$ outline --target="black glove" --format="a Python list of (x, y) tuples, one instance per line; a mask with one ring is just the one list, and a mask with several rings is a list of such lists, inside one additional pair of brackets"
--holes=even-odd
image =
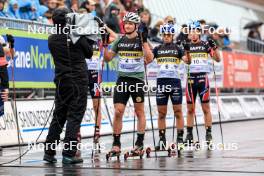
[(190, 40), (185, 40), (183, 43), (184, 50), (188, 52), (190, 51)]
[(103, 27), (105, 24), (104, 23), (99, 17), (95, 16), (94, 19), (94, 20), (98, 22), (99, 27)]
[(13, 36), (9, 34), (6, 34), (7, 40), (9, 44), (10, 42), (10, 47), (13, 48), (14, 48), (14, 43), (15, 41)]
[(213, 50), (217, 49), (217, 46), (215, 41), (211, 39), (209, 39), (208, 42), (209, 46), (213, 49), (215, 49)]
[(109, 34), (106, 30), (105, 33), (101, 34), (102, 41), (103, 47), (107, 47), (109, 43), (110, 32)]
[(141, 23), (139, 26), (138, 31), (140, 36), (143, 43), (147, 42), (148, 34), (148, 28), (146, 24), (145, 23)]

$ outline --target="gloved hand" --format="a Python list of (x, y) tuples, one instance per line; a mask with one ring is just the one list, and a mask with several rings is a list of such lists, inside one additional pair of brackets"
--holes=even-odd
[(7, 40), (9, 44), (10, 42), (10, 47), (13, 48), (14, 48), (14, 43), (15, 41), (13, 36), (9, 34), (6, 34)]
[(140, 36), (143, 43), (147, 42), (148, 34), (148, 28), (146, 24), (145, 23), (141, 23), (139, 26), (138, 31)]
[(217, 46), (215, 41), (211, 39), (209, 39), (208, 42), (209, 46), (213, 49), (215, 49), (213, 50), (217, 49)]
[(105, 28), (104, 33), (101, 34), (102, 41), (103, 47), (107, 47), (109, 43), (110, 33), (109, 34)]
[(185, 40), (183, 43), (184, 50), (188, 52), (190, 51), (190, 40)]
[(99, 27), (104, 27), (105, 24), (104, 23), (99, 17), (96, 16), (95, 15), (94, 20), (98, 22)]

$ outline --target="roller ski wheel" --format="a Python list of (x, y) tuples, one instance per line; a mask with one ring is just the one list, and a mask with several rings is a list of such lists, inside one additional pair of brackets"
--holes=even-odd
[(169, 157), (174, 156), (176, 156), (178, 153), (178, 148), (177, 144), (173, 143), (172, 143), (169, 148), (168, 151), (168, 155)]
[(193, 134), (187, 134), (186, 138), (184, 142), (184, 145), (187, 146), (192, 146), (193, 144), (193, 140), (194, 142), (193, 138)]
[(121, 151), (119, 147), (115, 146), (116, 147), (119, 149), (117, 151), (116, 148), (114, 148), (109, 152), (106, 154), (106, 159), (108, 162), (111, 158), (116, 157), (119, 162), (120, 159)]
[(136, 148), (129, 152), (126, 152), (124, 155), (124, 159), (126, 160), (131, 157), (139, 157), (141, 160), (143, 157), (145, 152), (143, 146), (137, 147), (136, 145)]
[(150, 147), (149, 146), (146, 150), (146, 157), (149, 158), (150, 158), (150, 154), (152, 151)]

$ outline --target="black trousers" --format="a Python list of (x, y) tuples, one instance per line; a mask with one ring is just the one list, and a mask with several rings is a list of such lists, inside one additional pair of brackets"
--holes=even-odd
[(87, 101), (87, 92), (88, 88), (86, 83), (84, 84), (76, 83), (70, 84), (66, 82), (61, 82), (56, 84), (55, 107), (47, 138), (45, 144), (45, 153), (51, 155), (55, 155), (56, 153), (54, 146), (59, 143), (60, 135), (66, 122), (66, 130), (65, 135), (64, 142), (62, 146), (64, 146), (62, 155), (71, 157), (75, 156), (77, 149), (77, 134), (80, 129), (80, 125), (82, 121), (86, 109)]

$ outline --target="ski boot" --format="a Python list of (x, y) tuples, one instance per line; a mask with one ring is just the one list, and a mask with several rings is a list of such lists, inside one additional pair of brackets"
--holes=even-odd
[(166, 149), (166, 138), (160, 138), (160, 139), (157, 146), (155, 146), (155, 150), (158, 151), (165, 151)]
[(183, 138), (184, 130), (183, 129), (179, 129), (178, 131), (177, 129), (177, 147), (178, 151), (180, 151), (184, 149), (184, 143)]
[(186, 146), (191, 146), (193, 142), (193, 134), (189, 133), (188, 133), (186, 136), (184, 143)]
[(178, 136), (177, 139), (177, 145), (178, 155), (180, 155), (180, 153), (183, 149), (184, 150), (185, 147), (183, 139), (183, 136)]
[(206, 134), (205, 139), (206, 137), (206, 141), (209, 151), (211, 149), (213, 144), (212, 137), (212, 133), (207, 131)]
[(56, 163), (57, 162), (57, 158), (56, 160), (55, 155), (50, 155), (45, 153), (43, 159), (45, 161), (49, 163)]
[(187, 133), (187, 135), (184, 142), (184, 145), (192, 148), (195, 147), (196, 150), (200, 149), (200, 145), (198, 141), (194, 141), (193, 138), (193, 134), (191, 133)]

